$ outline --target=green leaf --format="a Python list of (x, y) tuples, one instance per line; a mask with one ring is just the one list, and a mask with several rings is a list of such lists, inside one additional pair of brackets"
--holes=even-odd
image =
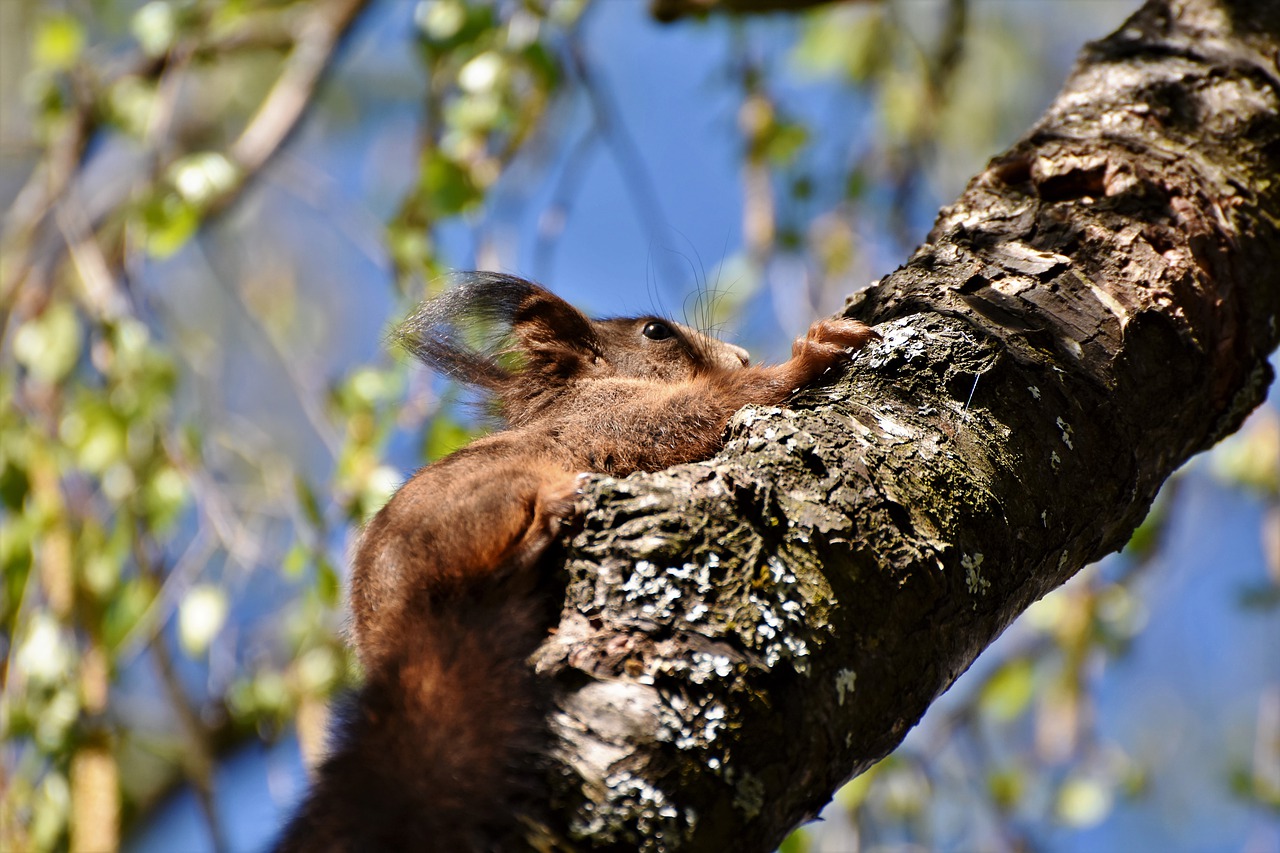
[(322, 646), (310, 650), (300, 657), (296, 664), (296, 669), (299, 685), (304, 692), (313, 695), (327, 695), (340, 680), (342, 673), (342, 666), (338, 656), (332, 647)]
[(58, 71), (66, 70), (72, 67), (82, 53), (86, 39), (83, 26), (69, 15), (61, 14), (49, 17), (39, 23), (36, 28), (32, 45), (32, 57), (37, 67)]
[(172, 46), (177, 29), (177, 18), (173, 6), (161, 0), (154, 0), (139, 8), (131, 20), (131, 31), (145, 53), (150, 56), (159, 56), (165, 54)]
[(189, 494), (186, 481), (181, 473), (171, 465), (161, 463), (146, 479), (142, 493), (143, 497), (143, 508), (152, 529), (158, 532), (165, 532), (177, 521), (187, 504)]
[(15, 357), (34, 377), (48, 384), (54, 384), (67, 375), (77, 363), (81, 351), (82, 333), (79, 320), (73, 307), (67, 302), (55, 302), (39, 315), (23, 324), (18, 330), (13, 343)]
[(60, 422), (60, 435), (67, 444), (76, 451), (77, 464), (86, 471), (101, 475), (124, 458), (127, 438), (125, 425), (112, 410), (95, 401), (70, 412)]
[(993, 770), (988, 776), (987, 785), (992, 801), (1003, 811), (1009, 812), (1016, 807), (1021, 800), (1027, 785), (1026, 774), (1017, 767)]
[(163, 259), (175, 254), (196, 232), (200, 223), (199, 211), (176, 193), (168, 192), (154, 199), (143, 208), (142, 223), (145, 235), (144, 243), (146, 251), (154, 258)]
[[(30, 489), (30, 480), (27, 470), (20, 462), (9, 455), (0, 456), (0, 504), (9, 512), (16, 513), (20, 510)], [(4, 546), (0, 544), (0, 551)]]
[(765, 156), (776, 166), (785, 166), (792, 162), (808, 142), (809, 138), (809, 130), (801, 124), (785, 122), (779, 122), (773, 128), (765, 148)]
[(1016, 659), (1004, 665), (983, 685), (979, 699), (979, 706), (982, 712), (1000, 722), (1008, 722), (1018, 717), (1026, 710), (1034, 693), (1034, 668), (1031, 662), (1025, 659)]
[(146, 133), (151, 120), (156, 91), (153, 84), (136, 76), (126, 76), (111, 86), (108, 95), (110, 117), (122, 130), (137, 138), (142, 138)]
[(323, 603), (331, 607), (339, 603), (341, 591), (341, 586), (338, 574), (333, 565), (324, 555), (318, 555), (316, 563), (316, 590)]
[(118, 587), (115, 595), (107, 607), (103, 619), (103, 636), (107, 647), (113, 649), (127, 636), (150, 605), (155, 595), (154, 585), (146, 579), (134, 577)]
[(300, 508), (307, 523), (317, 530), (323, 530), (326, 526), (322, 509), (314, 490), (304, 477), (299, 474), (295, 476), (295, 494)]
[(196, 209), (203, 209), (234, 188), (241, 178), (240, 169), (221, 153), (208, 151), (194, 153), (176, 161), (169, 167), (168, 176), (172, 184), (184, 200)]
[(302, 543), (295, 542), (287, 553), (282, 562), (282, 570), (287, 577), (297, 578), (306, 566), (308, 558), (308, 551)]
[(883, 70), (891, 58), (892, 35), (882, 9), (869, 8), (850, 13), (842, 11), (815, 15), (808, 19), (803, 35), (792, 56), (792, 61), (798, 71), (814, 76), (833, 76), (842, 71), (854, 82), (864, 83)]
[(360, 501), (365, 517), (370, 516), (385, 506), (403, 481), (401, 474), (395, 469), (385, 465), (379, 465), (373, 469), (365, 480), (360, 496)]
[(453, 418), (444, 416), (438, 416), (432, 419), (426, 434), (424, 449), (425, 458), (432, 461), (440, 459), (465, 446), (475, 437), (476, 433)]
[(1055, 810), (1058, 820), (1071, 827), (1084, 828), (1095, 826), (1102, 822), (1111, 811), (1114, 804), (1114, 796), (1112, 791), (1097, 780), (1081, 777), (1076, 777), (1067, 780), (1059, 790)]
[(55, 685), (69, 676), (74, 665), (74, 643), (69, 631), (65, 630), (52, 615), (46, 612), (38, 612), (29, 621), (24, 635), (20, 639), (13, 654), (13, 663), (17, 671), (27, 680), (36, 685)]
[(426, 155), (426, 161), (423, 165), (419, 191), (424, 195), (429, 211), (440, 217), (453, 216), (467, 211), (479, 204), (484, 195), (473, 181), (469, 171), (437, 150), (433, 150)]
[(4, 535), (0, 537), (0, 577), (4, 578), (0, 590), (0, 624), (12, 626), (26, 590), (31, 568), (34, 562), (33, 549), (38, 527), (31, 516), (15, 516), (4, 519)]

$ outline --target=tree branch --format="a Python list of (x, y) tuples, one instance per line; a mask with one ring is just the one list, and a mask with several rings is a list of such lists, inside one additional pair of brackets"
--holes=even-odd
[(559, 691), (551, 724), (558, 740), (552, 780), (557, 818), (549, 832), (598, 849), (771, 850), (800, 821), (817, 813), (838, 785), (891, 751), (930, 705), (1024, 608), (1090, 562), (1124, 546), (1166, 478), (1189, 457), (1235, 429), (1264, 395), (1271, 373), (1266, 357), (1280, 341), (1280, 289), (1273, 261), (1280, 249), (1280, 8), (1263, 0), (1152, 0), (1114, 35), (1087, 47), (1061, 95), (1026, 137), (977, 176), (906, 265), (849, 303), (847, 314), (877, 323), (886, 340), (865, 350), (835, 383), (799, 394), (787, 409), (746, 410), (732, 424), (725, 452), (712, 461), (622, 480), (597, 478), (590, 491), (595, 505), (568, 551), (568, 595), (560, 629), (536, 656), (539, 669)]
[(650, 0), (650, 13), (657, 21), (672, 22), (685, 17), (713, 14), (758, 14), (776, 12), (797, 12), (808, 8), (840, 2), (859, 2), (859, 0)]

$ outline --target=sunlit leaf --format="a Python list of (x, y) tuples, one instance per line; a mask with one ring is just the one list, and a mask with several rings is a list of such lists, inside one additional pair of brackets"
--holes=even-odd
[(424, 36), (435, 41), (443, 41), (451, 38), (459, 32), (466, 20), (466, 10), (462, 0), (419, 0), (415, 7), (414, 20)]
[(793, 64), (800, 71), (815, 76), (830, 76), (841, 72), (854, 82), (864, 82), (882, 70), (890, 57), (889, 47), (892, 43), (883, 12), (875, 7), (853, 11), (842, 10), (811, 16), (806, 22), (803, 34), (792, 55)]
[(502, 55), (495, 51), (486, 51), (473, 58), (462, 67), (458, 74), (458, 82), (463, 90), (475, 94), (490, 92), (496, 87), (505, 70), (505, 61)]
[(172, 46), (177, 29), (177, 17), (172, 5), (162, 0), (153, 0), (140, 7), (131, 20), (131, 31), (145, 53), (151, 56), (159, 56), (167, 52)]
[(1059, 790), (1055, 809), (1056, 817), (1063, 823), (1076, 828), (1085, 828), (1095, 826), (1103, 821), (1111, 811), (1114, 804), (1114, 796), (1112, 791), (1097, 780), (1081, 777), (1074, 777), (1066, 781)]
[(204, 151), (185, 156), (171, 165), (169, 172), (170, 180), (184, 200), (197, 209), (205, 207), (233, 188), (240, 179), (240, 170), (223, 154), (211, 151)]
[(186, 507), (189, 496), (186, 480), (180, 472), (170, 465), (165, 464), (158, 467), (145, 482), (143, 493), (143, 506), (151, 527), (158, 531), (163, 532), (176, 522), (182, 511)]
[(52, 850), (58, 848), (58, 840), (65, 831), (67, 819), (71, 812), (70, 787), (65, 776), (57, 770), (51, 770), (41, 781), (32, 804), (33, 816), (31, 822), (30, 836), (36, 850)]
[(366, 481), (361, 500), (367, 514), (372, 514), (383, 507), (403, 482), (404, 478), (399, 471), (389, 466), (381, 465), (374, 469)]
[(224, 592), (215, 586), (204, 584), (195, 586), (184, 597), (179, 607), (178, 625), (180, 642), (187, 655), (194, 658), (203, 654), (221, 629), (227, 617), (228, 605)]
[(20, 675), (35, 684), (49, 685), (57, 683), (70, 673), (74, 657), (73, 642), (55, 618), (47, 612), (37, 612), (27, 623), (25, 636), (20, 639), (13, 658), (15, 667)]
[(73, 307), (67, 302), (55, 302), (39, 315), (20, 326), (13, 340), (14, 356), (31, 374), (46, 383), (55, 383), (68, 374), (78, 361), (82, 338), (81, 326)]
[(304, 692), (314, 695), (327, 695), (339, 681), (342, 673), (341, 661), (333, 648), (323, 646), (309, 650), (297, 661), (296, 668), (299, 685)]
[(145, 249), (153, 258), (162, 259), (175, 254), (194, 235), (200, 224), (200, 216), (196, 207), (188, 203), (176, 193), (164, 193), (144, 207), (142, 220), (145, 230)]
[(1016, 718), (1026, 711), (1034, 692), (1034, 667), (1029, 660), (1024, 658), (1013, 660), (1005, 664), (992, 675), (983, 686), (979, 699), (979, 706), (983, 712), (999, 722), (1007, 722)]
[(82, 25), (69, 15), (61, 14), (46, 18), (37, 25), (32, 45), (32, 56), (37, 66), (53, 70), (66, 70), (73, 66), (82, 53), (86, 39)]
[(463, 212), (478, 204), (483, 194), (472, 180), (469, 171), (456, 163), (439, 151), (431, 151), (422, 169), (421, 188), (431, 208), (440, 216), (452, 216)]
[(436, 460), (444, 457), (468, 444), (477, 434), (452, 417), (438, 416), (431, 420), (426, 436), (424, 451), (426, 460)]

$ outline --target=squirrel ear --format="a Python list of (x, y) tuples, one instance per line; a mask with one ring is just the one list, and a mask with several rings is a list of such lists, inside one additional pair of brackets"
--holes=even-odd
[(520, 348), (530, 359), (532, 363), (543, 365), (553, 364), (562, 371), (572, 373), (584, 361), (589, 362), (601, 353), (601, 346), (590, 319), (567, 302), (541, 287), (531, 285), (526, 297), (512, 315), (512, 330)]

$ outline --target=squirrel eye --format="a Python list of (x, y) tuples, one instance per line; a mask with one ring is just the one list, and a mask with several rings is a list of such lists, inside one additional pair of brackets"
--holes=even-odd
[(670, 327), (664, 323), (656, 321), (650, 321), (643, 327), (642, 334), (647, 338), (657, 341), (665, 340), (674, 337), (674, 333)]

